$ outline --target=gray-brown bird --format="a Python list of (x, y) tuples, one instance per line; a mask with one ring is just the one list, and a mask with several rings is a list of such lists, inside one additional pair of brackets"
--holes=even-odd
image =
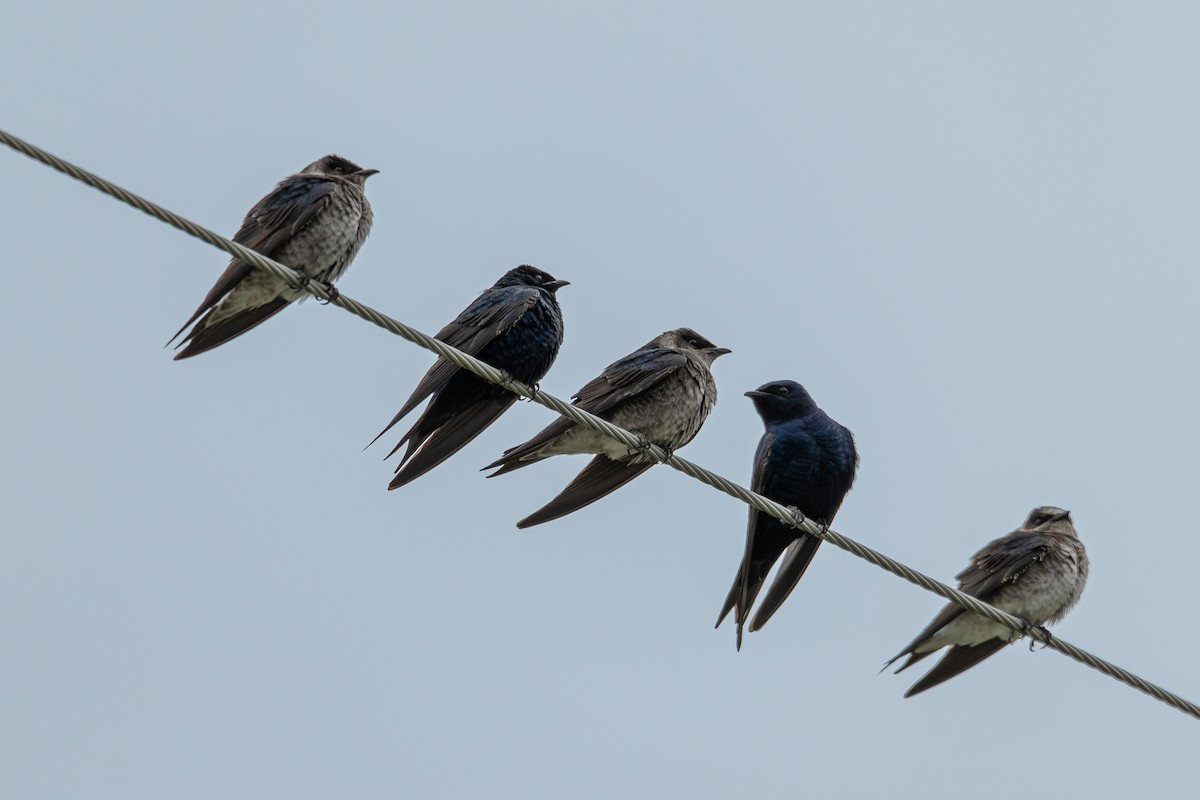
[[(672, 453), (694, 439), (716, 401), (716, 386), (709, 367), (715, 359), (731, 350), (719, 347), (687, 327), (664, 332), (639, 349), (612, 364), (575, 394), (574, 405), (632, 432)], [(638, 450), (632, 450), (608, 436), (561, 417), (527, 442), (504, 452), (504, 456), (483, 469), (500, 468), (489, 477), (495, 477), (557, 454), (593, 453), (595, 457), (561, 493), (542, 508), (517, 523), (517, 528), (525, 528), (564, 516), (607, 495), (658, 463)]]
[[(332, 284), (349, 266), (370, 231), (374, 215), (363, 191), (366, 179), (379, 171), (360, 167), (337, 155), (328, 155), (283, 180), (249, 211), (232, 240), (302, 273), (308, 279), (321, 281), (334, 291)], [(307, 295), (302, 287), (288, 284), (234, 257), (193, 315), (172, 338), (168, 345), (193, 326), (179, 346), (185, 348), (175, 356), (176, 360), (199, 354), (222, 344), (260, 324), (292, 302)]]
[[(1060, 620), (1078, 602), (1088, 577), (1088, 561), (1085, 548), (1075, 532), (1069, 512), (1052, 506), (1036, 507), (1019, 529), (988, 544), (973, 556), (970, 565), (957, 575), (960, 590), (1021, 619), (1033, 627)], [(939, 684), (971, 667), (1022, 636), (1005, 627), (951, 603), (907, 646), (884, 667), (907, 655), (897, 674), (940, 648), (949, 646), (949, 650), (931, 670), (904, 694), (907, 698)]]

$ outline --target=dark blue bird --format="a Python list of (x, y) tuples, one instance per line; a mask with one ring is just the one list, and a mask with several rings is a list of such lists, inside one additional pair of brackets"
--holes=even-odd
[[(518, 381), (533, 386), (544, 376), (556, 358), (563, 339), (563, 320), (555, 291), (568, 284), (533, 266), (522, 265), (510, 270), (437, 334), (436, 338), (506, 372)], [(425, 375), (405, 404), (376, 440), (432, 394), (428, 407), (388, 456), (409, 445), (388, 488), (397, 489), (440, 464), (479, 435), (518, 399), (518, 395), (480, 378), (440, 357)]]
[[(858, 458), (852, 433), (820, 410), (804, 387), (793, 381), (775, 381), (748, 392), (766, 427), (755, 454), (752, 490), (784, 505), (797, 508), (803, 515), (821, 524), (830, 525), (854, 481)], [(749, 628), (753, 632), (763, 627), (800, 580), (822, 540), (799, 532), (773, 517), (750, 508), (745, 554), (716, 626), (736, 608), (737, 645), (740, 650), (744, 624), (772, 566), (787, 549), (788, 553)]]
[[(348, 268), (371, 229), (374, 216), (364, 193), (365, 180), (379, 171), (362, 168), (339, 156), (329, 154), (283, 180), (248, 212), (233, 240), (329, 286)], [(308, 295), (303, 288), (272, 276), (234, 257), (204, 300), (171, 341), (195, 323), (180, 345), (187, 345), (175, 356), (176, 360), (193, 356), (218, 346), (262, 323), (292, 302)]]
[[(672, 452), (690, 442), (699, 431), (716, 401), (716, 385), (710, 370), (712, 361), (731, 350), (719, 347), (690, 328), (681, 328), (664, 332), (640, 348), (612, 364), (575, 394), (575, 405)], [(492, 478), (554, 455), (592, 453), (596, 457), (549, 503), (516, 524), (521, 529), (559, 518), (602, 498), (649, 469), (657, 462), (639, 450), (631, 450), (616, 440), (562, 416), (526, 443), (505, 451), (504, 456), (483, 469), (498, 468)]]

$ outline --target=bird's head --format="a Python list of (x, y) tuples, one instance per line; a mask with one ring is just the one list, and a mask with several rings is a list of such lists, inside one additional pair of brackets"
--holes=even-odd
[(1074, 535), (1073, 523), (1069, 511), (1054, 506), (1042, 506), (1033, 509), (1028, 516), (1022, 528), (1026, 530), (1036, 530), (1047, 533), (1056, 533)]
[(374, 169), (363, 169), (349, 160), (336, 155), (330, 154), (314, 162), (303, 169), (302, 174), (313, 174), (331, 177), (339, 177), (354, 181), (361, 186), (369, 176), (379, 173)]
[(717, 358), (732, 351), (727, 348), (717, 347), (710, 341), (690, 328), (685, 327), (665, 332), (655, 339), (652, 344), (684, 351), (693, 351), (709, 365)]
[(817, 406), (805, 388), (797, 382), (788, 380), (781, 380), (768, 383), (744, 394), (751, 399), (763, 420), (791, 419), (815, 410)]
[(570, 285), (568, 281), (558, 280), (548, 273), (530, 265), (522, 265), (508, 271), (495, 283), (496, 287), (513, 286), (529, 286), (541, 289), (553, 293), (564, 286)]

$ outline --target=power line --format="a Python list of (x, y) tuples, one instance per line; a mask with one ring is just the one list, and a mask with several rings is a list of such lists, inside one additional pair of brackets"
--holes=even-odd
[(311, 294), (352, 313), (445, 358), (460, 367), (618, 441), (746, 503), (792, 527), (828, 541), (832, 544), (988, 619), (1035, 640), (1200, 720), (1199, 706), (1036, 627), (1029, 628), (1024, 621), (930, 577), (849, 538), (821, 526), (786, 507), (642, 439), (635, 434), (512, 378), (506, 373), (344, 295), (331, 293), (317, 281), (304, 281), (301, 275), (288, 267), (213, 232), (0, 129), (0, 141), (19, 152), (119, 200), (283, 280), (304, 288)]

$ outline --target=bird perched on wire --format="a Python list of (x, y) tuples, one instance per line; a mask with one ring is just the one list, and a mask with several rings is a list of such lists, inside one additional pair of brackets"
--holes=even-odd
[[(801, 514), (823, 525), (830, 525), (855, 479), (858, 457), (852, 432), (829, 417), (798, 382), (786, 380), (768, 383), (744, 394), (751, 399), (766, 428), (755, 453), (752, 490), (778, 503), (796, 508)], [(787, 550), (787, 554), (750, 627), (752, 632), (762, 628), (779, 607), (802, 577), (822, 541), (750, 507), (745, 554), (716, 624), (720, 625), (731, 610), (736, 610), (737, 648), (741, 647), (743, 626), (772, 566)]]
[[(556, 296), (557, 289), (570, 284), (532, 266), (522, 265), (507, 272), (437, 334), (436, 338), (504, 371), (517, 380), (531, 387), (546, 374), (558, 354), (563, 338), (563, 318)], [(433, 396), (427, 408), (388, 456), (409, 445), (388, 488), (397, 489), (440, 464), (479, 435), (519, 398), (516, 394), (473, 374), (440, 357), (421, 380), (411, 396), (376, 440), (429, 396)]]
[[(364, 193), (364, 182), (378, 170), (364, 169), (337, 155), (327, 155), (284, 179), (249, 211), (233, 240), (303, 274), (305, 280), (320, 280), (336, 295), (332, 282), (346, 271), (371, 229), (373, 213)], [(185, 348), (175, 356), (176, 360), (196, 355), (220, 345), (260, 324), (290, 303), (307, 294), (301, 286), (292, 285), (250, 265), (235, 257), (189, 320), (179, 330), (168, 345), (195, 323), (178, 347)]]
[[(719, 347), (687, 327), (664, 332), (639, 349), (606, 367), (603, 372), (576, 393), (573, 404), (671, 452), (694, 439), (716, 401), (716, 386), (709, 368), (715, 359), (731, 350)], [(505, 451), (504, 456), (483, 469), (499, 468), (489, 478), (509, 472), (554, 455), (588, 453), (596, 456), (562, 492), (542, 508), (518, 522), (517, 528), (525, 528), (564, 516), (607, 495), (649, 469), (656, 461), (641, 450), (633, 450), (612, 438), (562, 417), (525, 443)]]
[[(1029, 628), (1060, 620), (1080, 600), (1088, 575), (1088, 558), (1072, 524), (1069, 512), (1052, 506), (1035, 507), (1020, 529), (987, 544), (972, 557), (971, 564), (956, 576), (961, 591), (1025, 621)], [(895, 672), (900, 672), (943, 647), (950, 647), (936, 665), (904, 694), (907, 698), (937, 685), (970, 668), (1023, 635), (950, 602), (918, 636), (886, 664), (885, 668), (907, 654), (908, 658)]]

